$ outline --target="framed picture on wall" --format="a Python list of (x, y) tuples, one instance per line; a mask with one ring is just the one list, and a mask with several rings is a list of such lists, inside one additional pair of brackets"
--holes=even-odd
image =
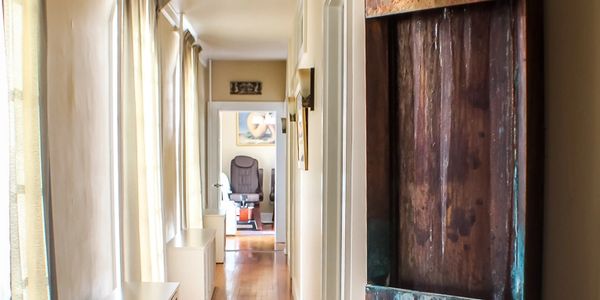
[(297, 107), (296, 120), (297, 127), (298, 149), (298, 167), (308, 171), (308, 108), (302, 107), (302, 98), (300, 94), (298, 94), (296, 103)]
[(236, 120), (237, 122), (237, 146), (275, 146), (276, 136), (277, 133), (276, 128), (276, 123), (275, 112), (264, 112), (255, 111), (251, 112), (238, 112)]

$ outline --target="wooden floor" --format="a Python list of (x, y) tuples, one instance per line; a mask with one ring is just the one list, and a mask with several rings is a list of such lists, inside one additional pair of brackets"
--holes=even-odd
[(275, 244), (274, 237), (265, 235), (253, 236), (246, 234), (239, 236), (227, 237), (226, 244), (225, 263), (217, 265), (215, 276), (215, 289), (212, 299), (217, 300), (227, 299), (286, 300), (292, 300), (288, 268), (285, 253), (273, 250), (281, 247)]

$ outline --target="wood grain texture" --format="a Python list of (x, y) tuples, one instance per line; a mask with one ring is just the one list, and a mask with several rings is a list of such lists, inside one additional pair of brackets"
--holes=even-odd
[[(224, 264), (217, 264), (215, 274), (215, 288), (212, 299), (217, 300), (231, 299), (264, 300), (292, 300), (290, 277), (286, 257), (283, 251), (274, 251), (274, 238), (270, 236), (237, 236), (228, 238), (229, 242), (239, 246), (237, 251), (226, 251)], [(240, 242), (235, 242), (236, 238)]]
[(413, 12), (423, 10), (469, 4), (486, 1), (491, 1), (489, 0), (365, 0), (366, 17), (376, 17), (402, 13)]
[(390, 254), (395, 252), (391, 241), (396, 236), (397, 226), (391, 225), (393, 211), (392, 206), (395, 198), (389, 194), (392, 181), (390, 177), (392, 166), (390, 152), (391, 141), (390, 136), (390, 96), (389, 92), (390, 86), (387, 69), (389, 64), (388, 37), (388, 24), (386, 20), (368, 20), (367, 48), (366, 53), (369, 62), (366, 67), (366, 77), (373, 79), (367, 87), (367, 97), (370, 101), (367, 107), (367, 127), (369, 131), (367, 135), (367, 191), (370, 201), (367, 211), (368, 249), (368, 277), (370, 282), (376, 284), (384, 284), (392, 271), (391, 266), (396, 264), (391, 261), (397, 259)]
[[(539, 228), (533, 227), (525, 243), (527, 228), (536, 213), (526, 214), (528, 210), (540, 207), (540, 182), (533, 179), (533, 174), (539, 174), (539, 161), (534, 170), (528, 169), (528, 141), (533, 140), (539, 146), (530, 146), (539, 150), (540, 140), (527, 136), (527, 130), (534, 127), (539, 134), (539, 103), (534, 104), (536, 117), (528, 120), (529, 99), (526, 90), (540, 73), (525, 74), (527, 48), (523, 43), (524, 22), (527, 18), (520, 6), (525, 1), (496, 1), (367, 20), (367, 110), (368, 226), (373, 226), (388, 213), (389, 234), (397, 247), (389, 246), (392, 268), (388, 273), (386, 284), (405, 289), (485, 299), (502, 299), (519, 298), (524, 295), (525, 261), (524, 251), (531, 255), (539, 254)], [(534, 283), (540, 273), (535, 259), (529, 276)], [(369, 242), (376, 241), (378, 233), (369, 229)], [(534, 191), (525, 190), (529, 182), (535, 182)], [(533, 89), (538, 90), (541, 85), (533, 83)], [(373, 259), (369, 252), (369, 271)]]

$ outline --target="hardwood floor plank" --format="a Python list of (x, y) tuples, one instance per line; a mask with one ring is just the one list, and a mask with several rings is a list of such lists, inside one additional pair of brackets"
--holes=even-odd
[(227, 238), (227, 249), (236, 248), (225, 252), (225, 263), (217, 265), (215, 275), (215, 289), (212, 299), (217, 300), (229, 299), (250, 300), (292, 300), (289, 273), (285, 254), (281, 251), (275, 251), (275, 245), (273, 236), (235, 236)]

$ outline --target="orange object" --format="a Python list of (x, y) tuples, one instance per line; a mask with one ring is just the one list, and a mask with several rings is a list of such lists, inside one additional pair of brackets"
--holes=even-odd
[(239, 221), (242, 222), (247, 222), (249, 221), (251, 216), (250, 209), (248, 208), (240, 208)]

